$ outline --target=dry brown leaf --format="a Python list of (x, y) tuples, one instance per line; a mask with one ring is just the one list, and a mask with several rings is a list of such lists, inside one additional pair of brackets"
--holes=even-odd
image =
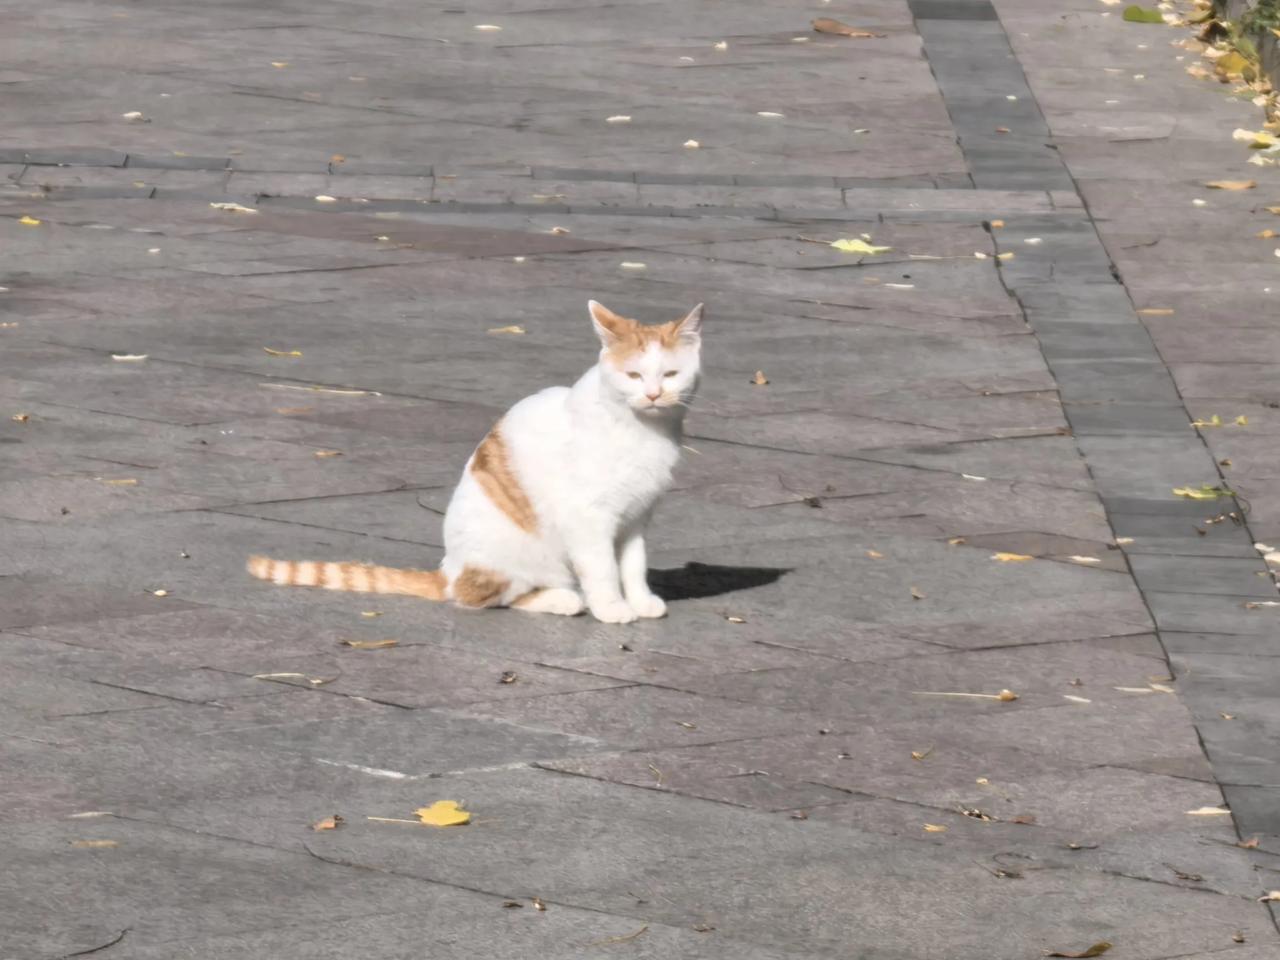
[(85, 839), (72, 841), (70, 845), (79, 848), (113, 848), (119, 845), (118, 841), (101, 839)]
[(1266, 229), (1254, 235), (1258, 238), (1267, 239), (1272, 239), (1279, 235), (1274, 229)]
[(1280, 901), (1280, 890), (1272, 890), (1258, 899), (1258, 902), (1263, 902)]
[(812, 21), (812, 27), (816, 32), (855, 38), (883, 38), (885, 34), (879, 34), (853, 27), (840, 21), (828, 18), (820, 18)]
[(21, 423), (25, 423), (30, 421), (30, 414), (26, 413), (18, 413), (11, 416), (10, 420)]
[(765, 375), (762, 370), (757, 370), (751, 381), (752, 384), (758, 386), (768, 385), (770, 381)]
[(516, 673), (512, 671), (505, 671), (501, 673), (497, 682), (500, 684), (507, 685), (517, 683), (518, 677)]
[(355, 640), (345, 639), (340, 641), (340, 645), (355, 649), (367, 650), (382, 649), (397, 646), (399, 641), (395, 639), (371, 640)]
[(1176, 311), (1172, 308), (1142, 308), (1137, 311), (1140, 315), (1149, 316), (1164, 316), (1173, 315)]
[(918, 761), (922, 761), (933, 753), (935, 747), (931, 747), (923, 751), (911, 751), (911, 758)]
[(1247, 840), (1243, 840), (1236, 843), (1236, 846), (1245, 849), (1253, 849), (1258, 847), (1260, 842), (1260, 838), (1256, 836)]
[(1112, 944), (1107, 941), (1099, 941), (1081, 952), (1063, 951), (1049, 951), (1045, 952), (1045, 957), (1074, 958), (1078, 960), (1085, 958), (1092, 958), (1100, 956), (1112, 948)]
[(310, 829), (317, 832), (337, 829), (344, 821), (344, 818), (339, 814), (335, 814), (311, 824)]
[(875, 559), (879, 559), (883, 558), (883, 554), (873, 549), (866, 550), (866, 555), (870, 558)]
[(545, 904), (540, 897), (535, 896), (531, 898), (531, 903), (535, 909), (540, 912), (545, 912), (547, 908)]
[(961, 545), (967, 543), (966, 538), (958, 536), (947, 539), (947, 543), (950, 545)]
[(731, 623), (739, 624), (746, 623), (745, 619), (739, 616), (729, 615), (725, 615), (725, 620)]
[(341, 164), (345, 162), (346, 158), (343, 154), (333, 154), (330, 159), (330, 163), (337, 164)]
[(327, 458), (343, 456), (343, 452), (338, 450), (322, 449), (314, 452), (313, 455), (317, 458)]
[(267, 347), (263, 347), (264, 351), (273, 356), (297, 358), (303, 356), (302, 352), (297, 350), (279, 350)]
[(1257, 182), (1253, 180), (1218, 180), (1206, 182), (1204, 185), (1210, 188), (1232, 191), (1240, 191), (1256, 188)]
[(945, 832), (948, 828), (944, 825), (925, 823), (923, 828), (927, 832), (936, 833)]
[(1000, 219), (995, 219), (988, 222), (992, 228), (997, 229), (1003, 228), (1005, 225), (1004, 221)]
[(1019, 814), (1010, 818), (1008, 822), (1015, 824), (1026, 825), (1034, 825), (1036, 822), (1036, 817), (1031, 814)]

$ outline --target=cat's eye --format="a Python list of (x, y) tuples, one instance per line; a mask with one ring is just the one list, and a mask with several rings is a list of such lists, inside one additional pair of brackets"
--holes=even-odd
[(627, 374), (629, 378), (638, 380), (642, 378), (642, 373), (635, 371), (628, 371)]
[(668, 378), (673, 377), (677, 375), (679, 371), (675, 370), (671, 370), (664, 373), (664, 377)]

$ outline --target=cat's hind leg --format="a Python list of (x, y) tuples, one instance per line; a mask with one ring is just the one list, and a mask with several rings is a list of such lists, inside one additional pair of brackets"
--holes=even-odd
[(511, 604), (512, 608), (534, 613), (545, 613), (568, 616), (579, 615), (585, 608), (585, 603), (581, 595), (574, 589), (559, 587), (535, 589), (514, 600)]

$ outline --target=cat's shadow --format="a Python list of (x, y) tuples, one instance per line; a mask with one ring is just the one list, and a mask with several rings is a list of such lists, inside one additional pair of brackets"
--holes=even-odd
[(727, 566), (690, 562), (681, 568), (648, 570), (648, 578), (651, 589), (664, 599), (670, 601), (710, 597), (763, 586), (775, 582), (787, 573), (791, 572), (791, 568)]

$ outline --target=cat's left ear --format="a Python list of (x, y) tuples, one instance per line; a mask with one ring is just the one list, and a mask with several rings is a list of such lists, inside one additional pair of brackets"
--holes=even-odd
[(680, 339), (694, 346), (700, 346), (702, 324), (705, 304), (699, 303), (681, 320), (676, 323), (675, 329)]

